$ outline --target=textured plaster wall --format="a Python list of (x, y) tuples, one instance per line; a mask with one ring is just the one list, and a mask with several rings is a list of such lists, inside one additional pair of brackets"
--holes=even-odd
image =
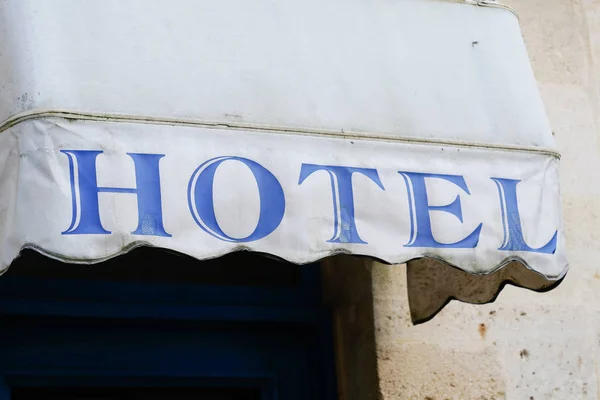
[(518, 12), (523, 33), (558, 146), (563, 154), (561, 176), (566, 229), (571, 270), (563, 284), (552, 292), (539, 294), (507, 285), (494, 304), (479, 306), (452, 302), (430, 322), (416, 326), (411, 325), (406, 295), (405, 266), (371, 265), (372, 277), (377, 360), (379, 379), (379, 398), (384, 399), (515, 399), (534, 400), (557, 399), (600, 399), (600, 228), (600, 0), (505, 0)]

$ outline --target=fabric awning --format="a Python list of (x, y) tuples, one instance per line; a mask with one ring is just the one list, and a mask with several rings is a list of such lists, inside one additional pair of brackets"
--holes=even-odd
[(101, 0), (10, 0), (0, 3), (0, 162), (0, 272), (6, 269), (23, 248), (32, 248), (57, 259), (77, 263), (99, 262), (139, 246), (158, 246), (207, 260), (239, 249), (268, 253), (295, 263), (307, 263), (338, 253), (364, 255), (392, 264), (426, 257), (442, 261), (472, 274), (490, 274), (515, 260), (549, 280), (560, 280), (567, 271), (559, 192), (559, 159), (514, 12), (494, 2), (321, 0), (247, 2), (243, 0), (162, 2)]

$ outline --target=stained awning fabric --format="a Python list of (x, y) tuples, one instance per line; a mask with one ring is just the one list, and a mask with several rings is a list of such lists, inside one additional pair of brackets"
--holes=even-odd
[(267, 253), (298, 264), (309, 263), (339, 253), (361, 255), (394, 264), (425, 258), (434, 259), (475, 275), (492, 274), (513, 261), (549, 281), (559, 281), (567, 271), (559, 192), (559, 158), (514, 12), (496, 3), (429, 0), (374, 1), (360, 0), (305, 0), (250, 2), (243, 0), (158, 2), (105, 0), (8, 0), (0, 3), (0, 271), (5, 271), (22, 249), (32, 248), (48, 256), (72, 263), (96, 263), (140, 246), (157, 246), (207, 260), (241, 249)]

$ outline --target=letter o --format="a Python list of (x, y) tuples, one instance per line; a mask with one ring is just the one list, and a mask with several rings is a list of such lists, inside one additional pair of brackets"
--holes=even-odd
[[(285, 210), (285, 199), (283, 190), (279, 182), (273, 174), (261, 165), (254, 161), (246, 158), (231, 156), (223, 156), (211, 159), (200, 165), (193, 173), (188, 185), (188, 205), (195, 222), (206, 232), (212, 236), (227, 242), (249, 242), (259, 240), (271, 234), (279, 225), (283, 218)], [(229, 160), (241, 162), (248, 167), (254, 176), (258, 187), (260, 206), (259, 220), (255, 229), (249, 236), (242, 238), (234, 238), (223, 232), (217, 221), (214, 208), (213, 187), (214, 179), (217, 168), (224, 162)]]

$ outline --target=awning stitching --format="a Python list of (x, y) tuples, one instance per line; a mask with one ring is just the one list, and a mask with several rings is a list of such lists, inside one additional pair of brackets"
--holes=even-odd
[(455, 3), (471, 5), (483, 7), (497, 8), (509, 11), (513, 14), (518, 18), (519, 17), (515, 9), (507, 5), (498, 2), (494, 0), (441, 0), (443, 1)]

